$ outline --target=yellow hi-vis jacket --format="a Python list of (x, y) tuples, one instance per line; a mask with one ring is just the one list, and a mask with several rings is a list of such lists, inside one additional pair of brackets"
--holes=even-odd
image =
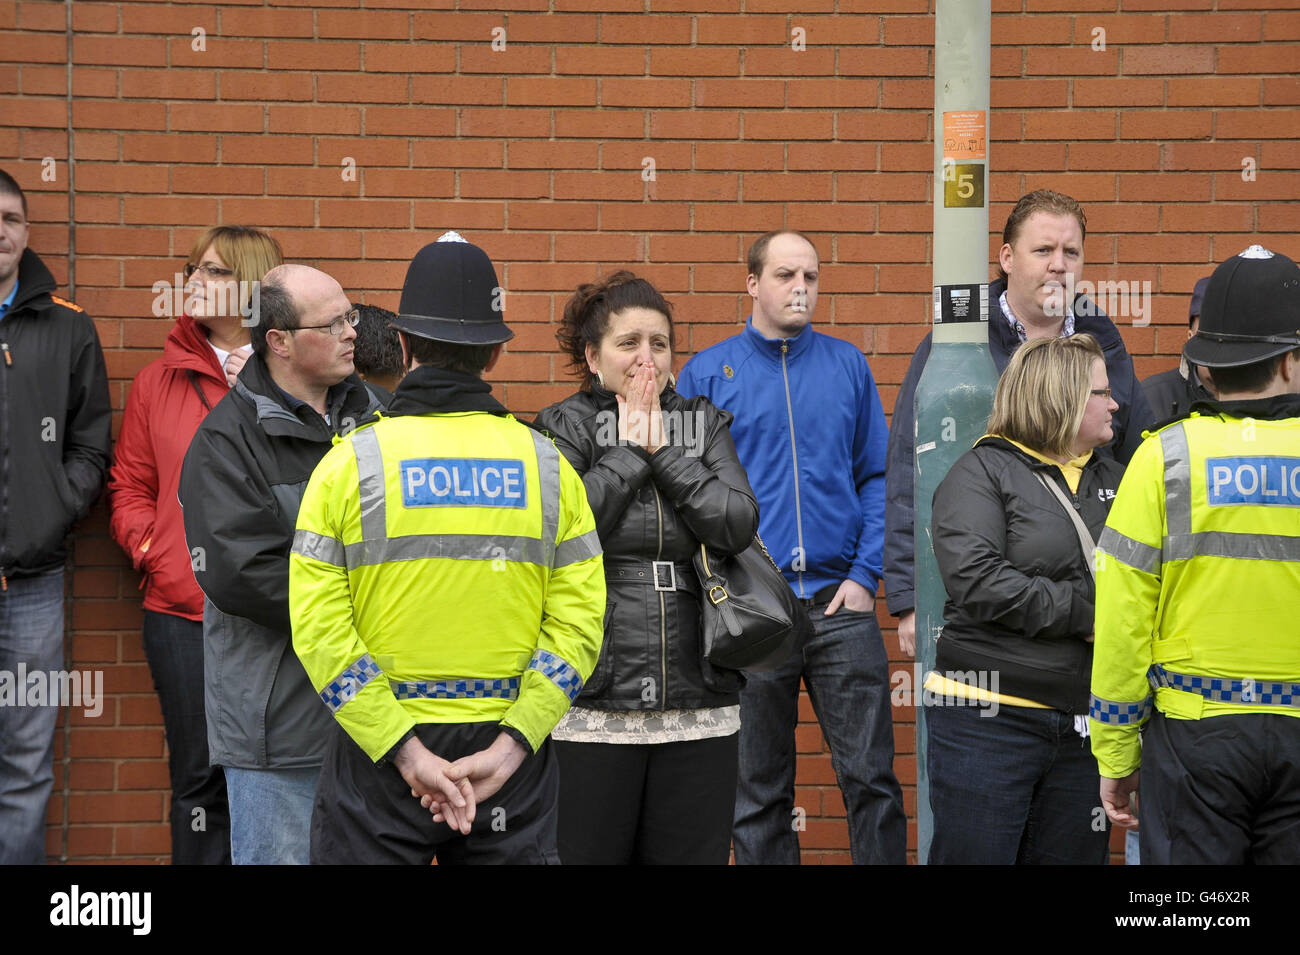
[(1139, 728), (1154, 707), (1170, 718), (1189, 720), (1250, 712), (1300, 716), (1300, 457), (1300, 417), (1269, 420), (1220, 415), (1194, 415), (1150, 435), (1133, 456), (1121, 483), (1098, 548), (1095, 641), (1090, 706), (1092, 749), (1103, 777), (1122, 778), (1138, 768), (1141, 760)]
[(290, 562), (290, 603), (294, 647), (312, 682), (341, 725), (372, 759), (378, 761), (416, 724), (499, 721), (538, 749), (592, 672), (600, 649), (606, 597), (601, 550), (582, 481), (548, 438), (507, 416), (469, 412), (385, 418), (340, 440), (315, 469), (302, 500)]

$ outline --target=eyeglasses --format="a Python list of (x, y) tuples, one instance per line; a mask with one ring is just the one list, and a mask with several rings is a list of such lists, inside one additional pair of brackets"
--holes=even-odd
[(1090, 389), (1090, 395), (1101, 397), (1108, 400), (1112, 397), (1112, 389), (1108, 388), (1102, 389)]
[(359, 310), (354, 308), (326, 324), (306, 325), (299, 325), (287, 330), (292, 331), (306, 329), (327, 329), (331, 335), (337, 337), (342, 334), (345, 326), (354, 328), (358, 325), (360, 318)]
[(199, 271), (209, 278), (213, 279), (231, 276), (235, 273), (232, 269), (224, 268), (206, 263), (197, 265), (193, 263), (186, 263), (184, 270), (185, 279), (189, 279), (195, 271)]

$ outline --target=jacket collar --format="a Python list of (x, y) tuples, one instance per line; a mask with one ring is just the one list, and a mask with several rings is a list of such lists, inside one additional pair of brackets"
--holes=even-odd
[[(1087, 333), (1096, 338), (1109, 362), (1114, 352), (1124, 350), (1123, 340), (1111, 319), (1086, 296), (1081, 293), (1075, 297), (1072, 307), (1076, 333)], [(1005, 279), (999, 278), (992, 281), (989, 286), (989, 301), (990, 305), (989, 328), (990, 343), (998, 345), (1003, 353), (1009, 356), (1020, 344), (1017, 334), (1003, 315), (997, 303), (1007, 286)]]
[(17, 295), (7, 311), (6, 316), (12, 316), (25, 307), (34, 304), (36, 300), (55, 291), (57, 287), (53, 276), (36, 253), (30, 248), (26, 248), (19, 262)]
[(445, 369), (417, 366), (404, 377), (395, 390), (387, 414), (394, 416), (478, 411), (505, 416), (509, 411), (491, 395), (491, 386), (477, 375)]
[[(1025, 462), (1033, 469), (1051, 470), (1063, 467), (1055, 462), (1049, 462), (1028, 453), (1014, 443), (998, 435), (985, 434), (975, 443), (974, 447), (988, 446), (997, 448), (1013, 454)], [(1096, 448), (1086, 456), (1081, 465), (1074, 464), (1082, 470), (1086, 470), (1099, 459)], [(1078, 462), (1080, 458), (1075, 458), (1069, 463)]]
[(345, 430), (345, 420), (349, 417), (354, 419), (346, 426), (350, 428), (360, 424), (381, 406), (355, 373), (329, 389), (326, 402), (331, 417), (328, 424), (310, 405), (287, 394), (275, 383), (262, 357), (254, 353), (248, 360), (236, 381), (234, 391), (254, 406), (258, 423), (268, 434), (319, 439), (322, 435)]
[(783, 346), (787, 346), (785, 354), (788, 361), (797, 357), (811, 347), (815, 334), (811, 324), (805, 325), (795, 337), (770, 339), (765, 336), (754, 326), (752, 314), (747, 319), (742, 337), (754, 351), (776, 362), (780, 361)]
[(1300, 395), (1290, 394), (1271, 397), (1229, 401), (1199, 400), (1192, 404), (1191, 409), (1209, 415), (1243, 418), (1249, 417), (1265, 420), (1280, 420), (1290, 418), (1300, 418)]
[(168, 335), (164, 348), (163, 361), (164, 367), (185, 370), (191, 370), (225, 384), (225, 378), (217, 361), (217, 356), (209, 342), (202, 326), (189, 316), (183, 314), (176, 322)]

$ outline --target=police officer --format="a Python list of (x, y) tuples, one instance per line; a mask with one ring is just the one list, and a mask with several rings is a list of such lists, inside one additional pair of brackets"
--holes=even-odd
[(1255, 244), (1216, 268), (1206, 290), (1200, 328), (1183, 350), (1188, 361), (1211, 368), (1219, 399), (1195, 403), (1190, 417), (1149, 435), (1128, 466), (1099, 545), (1095, 647), (1091, 708), (1092, 747), (1100, 767), (1102, 804), (1117, 826), (1137, 826), (1130, 800), (1141, 774), (1141, 863), (1292, 863), (1300, 854), (1300, 643), (1295, 636), (1300, 603), (1300, 266)]
[(601, 643), (605, 590), (601, 551), (581, 480), (547, 437), (512, 419), (480, 376), (494, 366), (512, 333), (503, 321), (496, 272), (483, 251), (450, 232), (417, 253), (408, 270), (396, 322), (409, 372), (394, 394), (388, 418), (349, 434), (321, 461), (304, 494), (289, 568), (294, 647), (314, 685), (342, 728), (328, 747), (312, 821), (311, 854), (313, 863), (460, 862), (556, 862), (558, 770), (547, 737), (593, 670)]

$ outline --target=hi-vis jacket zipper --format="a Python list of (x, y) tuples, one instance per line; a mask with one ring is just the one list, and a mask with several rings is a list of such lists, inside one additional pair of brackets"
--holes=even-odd
[[(793, 415), (789, 387), (786, 359), (789, 343), (783, 342), (781, 346), (781, 361), (790, 434), (790, 438), (793, 466), (797, 546), (800, 567), (806, 566), (806, 553), (802, 536), (802, 529), (799, 484), (799, 474)], [(804, 591), (802, 570), (795, 571), (799, 574), (799, 595), (802, 599), (807, 596)]]

